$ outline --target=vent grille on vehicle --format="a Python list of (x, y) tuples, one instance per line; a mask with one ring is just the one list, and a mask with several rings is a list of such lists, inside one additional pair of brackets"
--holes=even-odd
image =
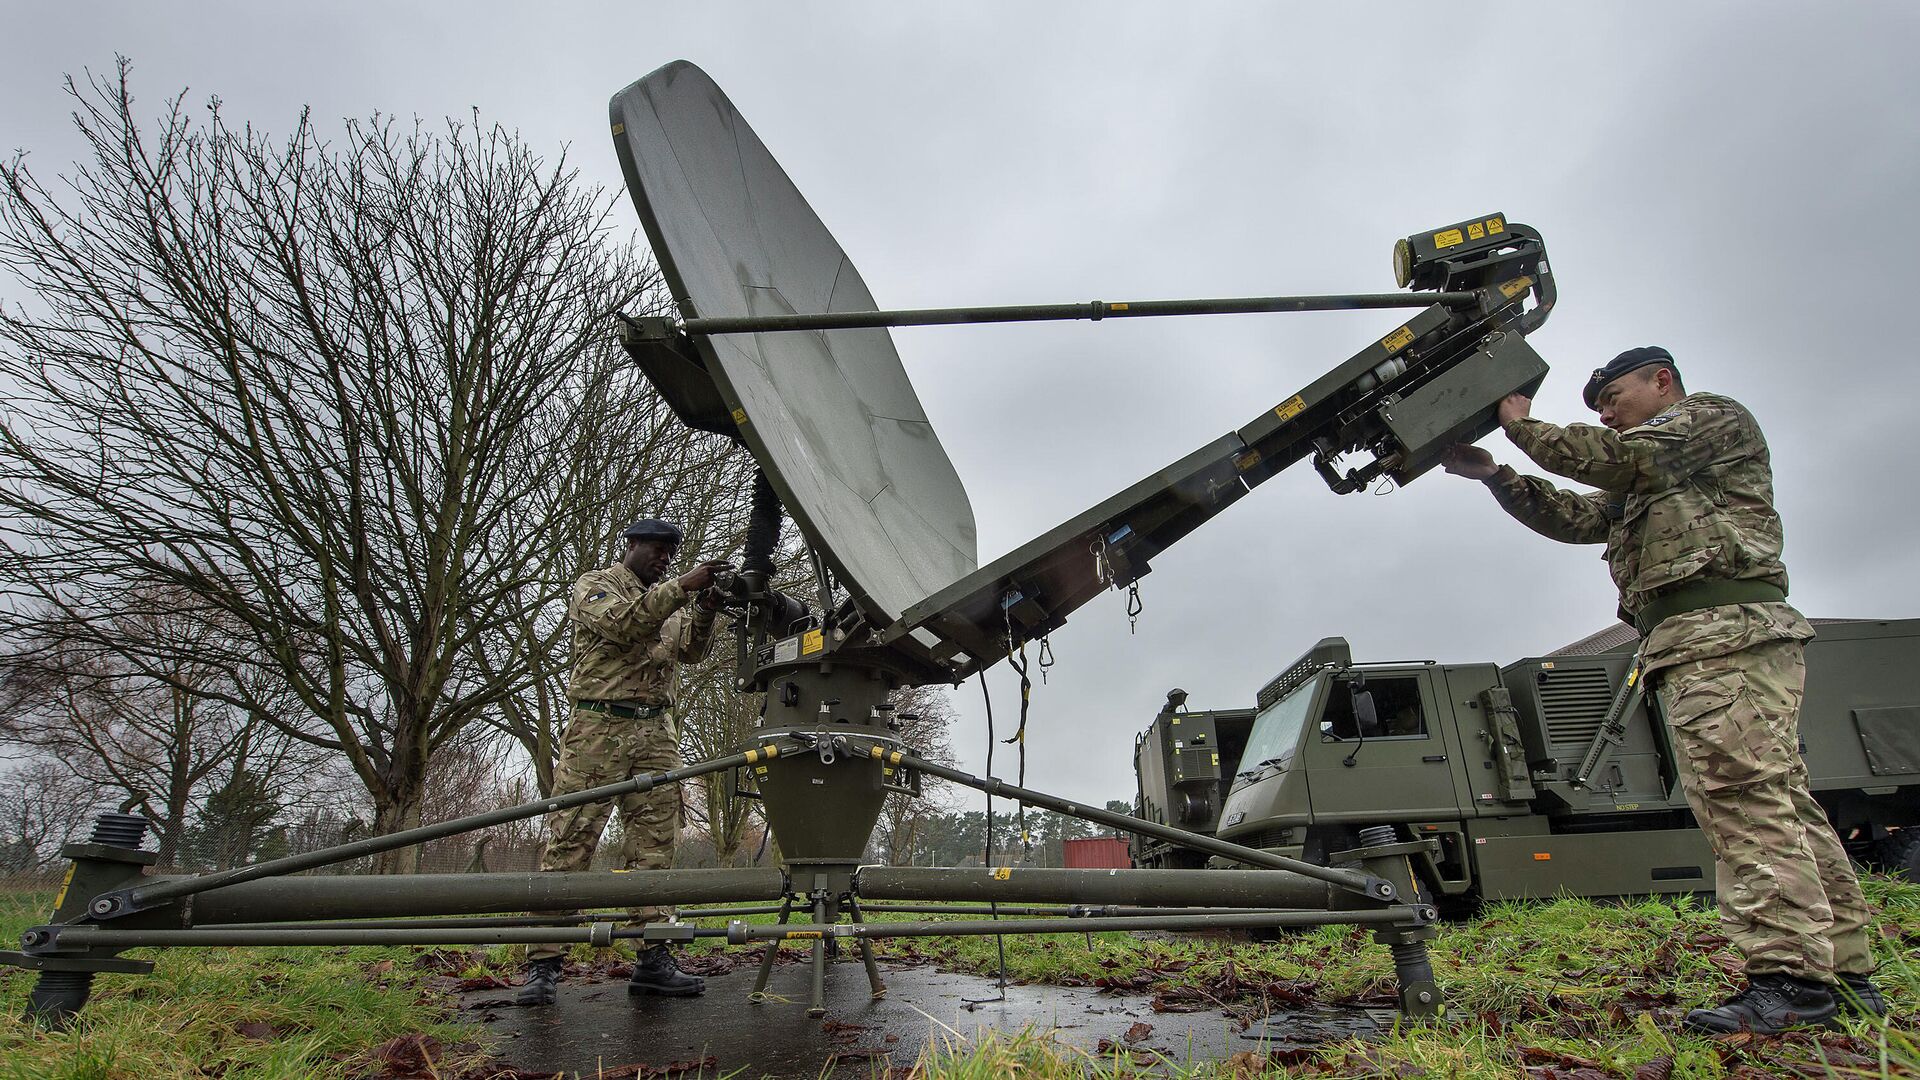
[(1286, 846), (1292, 842), (1293, 830), (1284, 828), (1270, 828), (1234, 837), (1229, 842), (1245, 847), (1260, 849)]
[(1612, 703), (1613, 691), (1608, 672), (1603, 666), (1542, 672), (1544, 679), (1537, 688), (1550, 744), (1586, 744), (1592, 741), (1601, 726)]

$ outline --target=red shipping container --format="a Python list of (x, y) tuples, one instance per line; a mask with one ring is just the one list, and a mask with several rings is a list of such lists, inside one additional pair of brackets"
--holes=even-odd
[(1063, 840), (1063, 860), (1066, 868), (1129, 868), (1131, 865), (1127, 841), (1116, 837), (1098, 837), (1100, 838), (1069, 839)]

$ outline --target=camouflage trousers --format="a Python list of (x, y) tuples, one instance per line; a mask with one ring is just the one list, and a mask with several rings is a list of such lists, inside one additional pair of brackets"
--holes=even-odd
[[(616, 802), (621, 816), (620, 866), (626, 870), (669, 869), (673, 864), (676, 837), (681, 823), (681, 799), (677, 783), (561, 811), (547, 816), (549, 835), (541, 862), (542, 871), (587, 871)], [(634, 719), (575, 708), (562, 741), (554, 784), (554, 795), (572, 793), (646, 774), (678, 768), (681, 762), (672, 719), (667, 713), (650, 719)], [(639, 907), (628, 911), (631, 926), (672, 918), (671, 907)], [(529, 946), (528, 960), (561, 956), (566, 948), (558, 943)]]
[(1745, 957), (1748, 974), (1781, 973), (1830, 982), (1834, 972), (1867, 973), (1873, 970), (1866, 933), (1869, 911), (1851, 863), (1825, 814), (1809, 792), (1807, 769), (1799, 751), (1798, 718), (1805, 677), (1804, 644), (1797, 640), (1773, 640), (1723, 655), (1681, 662), (1658, 670), (1658, 695), (1673, 737), (1685, 793), (1716, 857), (1716, 882), (1722, 930)]

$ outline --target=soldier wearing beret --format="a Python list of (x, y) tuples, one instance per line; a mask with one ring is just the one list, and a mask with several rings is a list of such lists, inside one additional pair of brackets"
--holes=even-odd
[[(584, 573), (574, 585), (567, 610), (572, 631), (571, 718), (561, 743), (553, 794), (561, 795), (680, 767), (673, 708), (677, 664), (702, 660), (710, 649), (718, 596), (709, 588), (728, 563), (707, 561), (673, 580), (665, 576), (682, 540), (681, 529), (664, 521), (643, 518), (625, 531), (625, 553), (616, 563)], [(665, 785), (618, 799), (622, 823), (621, 863), (627, 870), (671, 868), (681, 809), (678, 785)], [(547, 818), (549, 837), (542, 859), (542, 871), (586, 871), (613, 808), (604, 801), (557, 812)], [(704, 981), (679, 971), (664, 944), (639, 951), (629, 985), (629, 992), (681, 996), (701, 993)], [(564, 945), (531, 946), (526, 980), (516, 1000), (523, 1005), (552, 1004), (563, 963)], [(628, 913), (634, 926), (671, 918), (671, 909), (643, 907)]]
[(1444, 464), (1449, 472), (1483, 481), (1506, 512), (1551, 540), (1602, 545), (1620, 596), (1620, 616), (1642, 632), (1641, 669), (1669, 725), (1686, 797), (1715, 854), (1722, 929), (1745, 957), (1746, 988), (1716, 1008), (1691, 1011), (1684, 1022), (1695, 1031), (1768, 1033), (1830, 1020), (1839, 1009), (1884, 1015), (1886, 1002), (1870, 981), (1866, 903), (1846, 852), (1808, 788), (1806, 768), (1798, 750), (1798, 713), (1804, 682), (1803, 646), (1814, 630), (1786, 600), (1787, 583), (1767, 445), (1753, 415), (1730, 397), (1686, 392), (1671, 354), (1658, 347), (1631, 349), (1593, 373), (1583, 395), (1604, 426), (1558, 426), (1529, 417), (1531, 400), (1517, 393), (1500, 402), (1497, 415), (1509, 439), (1543, 469), (1599, 490), (1573, 493), (1495, 463), (1486, 450), (1455, 446)]

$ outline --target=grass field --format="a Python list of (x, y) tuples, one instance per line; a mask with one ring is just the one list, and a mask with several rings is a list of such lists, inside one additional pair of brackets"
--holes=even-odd
[[(1876, 947), (1897, 1020), (1886, 1028), (1856, 1022), (1846, 1033), (1713, 1041), (1676, 1032), (1684, 1009), (1719, 999), (1735, 984), (1735, 961), (1706, 909), (1688, 900), (1606, 905), (1574, 900), (1493, 906), (1472, 922), (1448, 927), (1433, 945), (1433, 959), (1450, 1004), (1444, 1019), (1403, 1025), (1379, 1040), (1268, 1054), (1249, 1051), (1224, 1062), (1180, 1062), (1123, 1046), (1094, 1054), (1054, 1042), (1045, 1032), (1010, 1032), (985, 1044), (931, 1047), (917, 1071), (928, 1078), (1166, 1075), (1193, 1079), (1263, 1075), (1491, 1077), (1534, 1076), (1556, 1080), (1777, 1077), (1830, 1074), (1920, 1075), (1914, 1020), (1920, 1004), (1920, 886), (1875, 878), (1867, 886), (1877, 908)], [(489, 1058), (482, 1030), (450, 1022), (447, 993), (457, 980), (502, 977), (513, 970), (510, 950), (320, 949), (183, 950), (160, 954), (155, 975), (102, 977), (80, 1024), (68, 1032), (47, 1033), (18, 1021), (33, 976), (0, 968), (0, 1076), (25, 1080), (350, 1077), (513, 1078)], [(1026, 982), (1105, 986), (1154, 996), (1158, 1008), (1246, 1015), (1307, 1003), (1387, 1004), (1392, 988), (1390, 960), (1363, 932), (1333, 926), (1261, 944), (1104, 934), (1007, 940), (1009, 976)], [(999, 961), (991, 939), (909, 939), (882, 946), (950, 968), (990, 973)], [(49, 896), (0, 896), (0, 934), (9, 939), (43, 918)]]

